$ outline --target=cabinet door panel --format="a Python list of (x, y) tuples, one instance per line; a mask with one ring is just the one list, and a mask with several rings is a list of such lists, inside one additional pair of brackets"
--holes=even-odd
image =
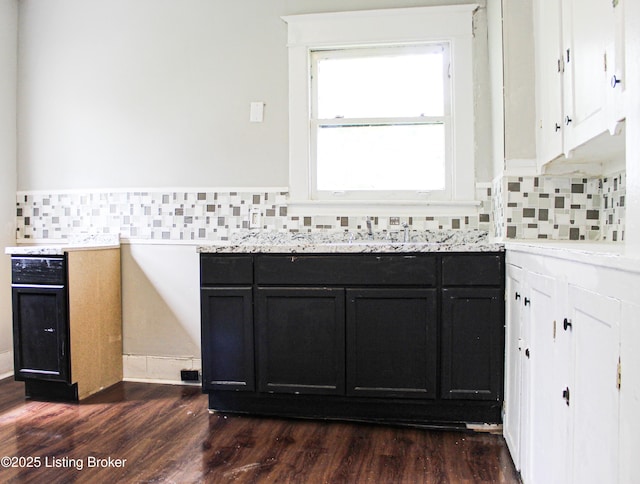
[(442, 373), (441, 396), (446, 399), (500, 400), (502, 398), (504, 341), (504, 297), (502, 289), (485, 289), (444, 289), (442, 305)]
[(70, 381), (69, 338), (67, 320), (67, 303), (66, 290), (62, 288), (30, 287), (13, 287), (13, 301), (14, 354), (16, 379), (34, 378), (61, 381)]
[(607, 130), (606, 119), (606, 94), (610, 82), (607, 78), (607, 67), (606, 50), (609, 40), (613, 38), (613, 13), (610, 2), (603, 0), (563, 0), (563, 25), (565, 72), (564, 92), (566, 143), (564, 151), (568, 152)]
[(273, 392), (309, 394), (344, 394), (345, 370), (345, 334), (344, 289), (328, 288), (258, 288), (256, 293), (257, 301), (256, 321), (258, 340), (258, 372), (259, 390), (263, 392)]
[(201, 290), (203, 373), (203, 389), (254, 391), (255, 387), (254, 366), (254, 354), (252, 288), (206, 288)]
[(534, 30), (536, 49), (536, 110), (537, 114), (536, 141), (539, 168), (543, 165), (563, 154), (563, 135), (564, 129), (563, 114), (562, 77), (563, 67), (561, 13), (561, 0), (534, 0)]
[(520, 457), (521, 413), (522, 400), (521, 395), (522, 380), (521, 365), (522, 356), (521, 339), (521, 311), (523, 303), (523, 269), (507, 263), (506, 293), (507, 297), (506, 340), (505, 389), (504, 422), (504, 437), (512, 456), (516, 469), (521, 470)]
[(574, 376), (570, 392), (570, 407), (573, 412), (573, 482), (584, 483), (618, 482), (618, 454), (619, 392), (617, 388), (617, 369), (620, 343), (619, 324), (621, 313), (620, 302), (574, 286), (569, 286), (570, 311), (572, 318), (572, 336), (574, 340)]
[(347, 394), (355, 396), (396, 396), (416, 398), (435, 398), (436, 385), (437, 343), (436, 335), (437, 325), (437, 293), (435, 289), (348, 289), (347, 294)]
[(523, 310), (526, 316), (523, 320), (526, 325), (523, 358), (522, 427), (522, 474), (524, 482), (543, 482), (548, 483), (559, 482), (558, 477), (565, 461), (555, 459), (564, 448), (554, 450), (556, 431), (561, 428), (554, 419), (564, 404), (558, 396), (562, 394), (562, 388), (557, 386), (554, 376), (559, 370), (558, 365), (566, 366), (568, 358), (564, 355), (557, 355), (561, 358), (556, 359), (554, 343), (555, 335), (560, 328), (557, 324), (556, 307), (556, 282), (554, 278), (535, 273), (527, 272), (526, 277), (527, 285), (526, 290), (529, 303)]

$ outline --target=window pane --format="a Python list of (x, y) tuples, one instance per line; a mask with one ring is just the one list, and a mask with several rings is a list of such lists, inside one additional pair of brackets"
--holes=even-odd
[(331, 191), (370, 190), (403, 190), (420, 191), (445, 190), (445, 129), (443, 124), (330, 127), (319, 127), (318, 132), (317, 175), (317, 189)]
[(440, 116), (444, 115), (443, 62), (443, 52), (432, 48), (424, 53), (354, 57), (339, 57), (318, 60), (317, 69), (318, 119), (373, 117), (395, 117)]

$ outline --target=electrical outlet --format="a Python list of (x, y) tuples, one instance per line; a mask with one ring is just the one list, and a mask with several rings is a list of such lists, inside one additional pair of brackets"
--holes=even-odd
[(400, 223), (400, 218), (398, 217), (390, 217), (390, 221), (389, 224), (392, 225), (399, 225)]
[(261, 214), (259, 208), (250, 208), (249, 211), (249, 228), (253, 229), (257, 229), (261, 227)]
[(199, 370), (181, 370), (181, 380), (187, 382), (198, 382), (200, 381), (200, 377)]

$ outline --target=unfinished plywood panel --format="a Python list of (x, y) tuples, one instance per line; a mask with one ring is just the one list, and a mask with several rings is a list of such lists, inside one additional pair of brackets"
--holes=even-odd
[(78, 398), (82, 399), (122, 380), (122, 327), (120, 249), (106, 249), (102, 250), (73, 251), (68, 253), (69, 307), (71, 359), (71, 381), (78, 384)]

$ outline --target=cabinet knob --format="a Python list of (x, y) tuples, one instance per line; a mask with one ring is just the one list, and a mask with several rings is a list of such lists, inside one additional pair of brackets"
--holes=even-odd
[(525, 297), (524, 300), (524, 305), (526, 306), (530, 305), (531, 302), (530, 299)]
[(611, 87), (614, 88), (619, 84), (621, 83), (621, 79), (618, 79), (616, 75), (613, 75), (611, 79)]
[(572, 121), (572, 119), (568, 116), (566, 116), (565, 119), (565, 124), (568, 126)]
[(564, 330), (566, 331), (570, 328), (572, 328), (572, 322), (570, 319), (566, 318), (564, 318), (563, 325)]
[(555, 132), (558, 132), (561, 128), (561, 126), (557, 123), (555, 123)]
[(515, 300), (519, 300), (521, 297), (521, 296), (517, 291), (515, 294)]
[(568, 387), (567, 387), (563, 390), (562, 395), (562, 396), (565, 401), (567, 406), (571, 405), (570, 404), (570, 391)]
[(528, 359), (530, 358), (530, 350), (528, 348), (525, 350), (525, 354)]

